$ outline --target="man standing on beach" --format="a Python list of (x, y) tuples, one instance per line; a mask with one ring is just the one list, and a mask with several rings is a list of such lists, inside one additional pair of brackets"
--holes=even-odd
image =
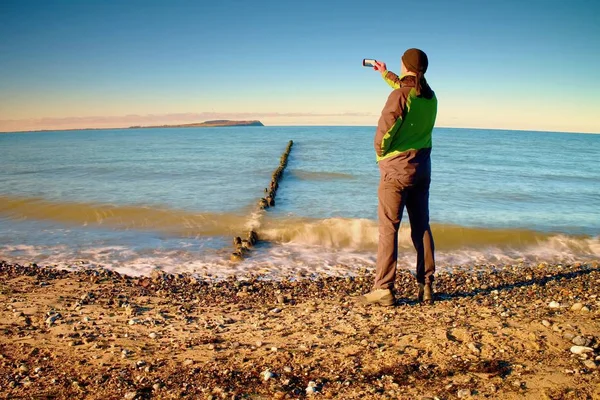
[(390, 306), (395, 304), (394, 283), (396, 275), (398, 248), (398, 232), (404, 207), (406, 206), (411, 226), (411, 237), (417, 253), (416, 275), (418, 284), (418, 301), (433, 303), (433, 290), (432, 286), (435, 271), (434, 244), (429, 222), (429, 191), (431, 176), (431, 160), (432, 134), (437, 112), (437, 98), (425, 79), (424, 75), (428, 66), (428, 56), (421, 50), (413, 48), (406, 51), (401, 58), (401, 77), (387, 70), (385, 63), (377, 61), (375, 67), (387, 83), (394, 88), (383, 109), (377, 127), (374, 144), (381, 177), (378, 192), (379, 204), (378, 208), (379, 236), (375, 282), (372, 292), (360, 297), (362, 303)]

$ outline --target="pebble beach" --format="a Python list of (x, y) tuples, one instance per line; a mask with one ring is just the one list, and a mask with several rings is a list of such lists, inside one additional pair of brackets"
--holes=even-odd
[(18, 265), (0, 262), (0, 397), (48, 399), (148, 399), (152, 398), (229, 399), (289, 399), (312, 398), (368, 399), (600, 399), (600, 296), (600, 263), (456, 266), (436, 275), (437, 301), (432, 305), (417, 304), (415, 278), (406, 270), (399, 271), (396, 284), (397, 305), (385, 308), (359, 305), (355, 298), (369, 290), (373, 281), (371, 270), (346, 277), (316, 275), (267, 280), (260, 276), (234, 277), (217, 281), (184, 274), (171, 275), (157, 270), (150, 276), (128, 276), (102, 268), (66, 270), (35, 265)]

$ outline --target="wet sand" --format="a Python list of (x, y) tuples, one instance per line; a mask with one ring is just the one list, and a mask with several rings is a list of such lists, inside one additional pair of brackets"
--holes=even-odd
[(0, 267), (0, 398), (73, 399), (145, 399), (149, 398), (238, 399), (295, 399), (308, 397), (351, 399), (449, 399), (464, 398), (521, 399), (600, 399), (600, 266), (596, 263), (561, 265), (460, 267), (437, 276), (438, 301), (433, 305), (416, 304), (416, 285), (410, 272), (400, 271), (397, 281), (398, 304), (393, 308), (365, 307), (355, 302), (355, 297), (368, 291), (372, 283), (372, 273), (365, 272), (353, 278), (316, 276), (274, 282), (251, 277), (247, 280), (203, 281), (188, 275), (166, 275), (157, 271), (150, 277), (129, 277), (106, 270), (67, 271), (35, 266), (21, 266), (1, 262)]

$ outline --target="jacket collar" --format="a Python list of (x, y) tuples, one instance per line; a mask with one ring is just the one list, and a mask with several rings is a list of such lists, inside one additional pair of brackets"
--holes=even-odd
[(404, 87), (414, 87), (416, 84), (416, 77), (413, 75), (409, 74), (405, 74), (400, 76), (401, 86)]

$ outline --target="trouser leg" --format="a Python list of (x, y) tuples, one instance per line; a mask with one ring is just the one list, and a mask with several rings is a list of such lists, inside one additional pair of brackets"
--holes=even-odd
[(429, 221), (429, 182), (414, 186), (407, 190), (406, 199), (406, 205), (411, 227), (411, 236), (413, 244), (417, 253), (417, 263), (416, 267), (417, 283), (433, 283), (435, 270), (434, 243)]
[(391, 182), (386, 182), (381, 179), (378, 191), (379, 203), (378, 208), (379, 230), (379, 238), (374, 289), (392, 289), (394, 285), (397, 265), (398, 243), (398, 231), (404, 206), (403, 189), (397, 185)]

